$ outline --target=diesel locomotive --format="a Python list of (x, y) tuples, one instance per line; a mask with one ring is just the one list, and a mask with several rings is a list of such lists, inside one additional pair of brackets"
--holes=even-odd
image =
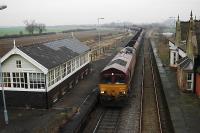
[(138, 50), (143, 36), (143, 32), (141, 28), (137, 33), (125, 46), (106, 66), (101, 72), (100, 74), (99, 91), (99, 96), (101, 104), (105, 105), (118, 106), (123, 106), (125, 101), (127, 100), (129, 93), (131, 89), (131, 85), (132, 77), (134, 73), (134, 71), (136, 60)]

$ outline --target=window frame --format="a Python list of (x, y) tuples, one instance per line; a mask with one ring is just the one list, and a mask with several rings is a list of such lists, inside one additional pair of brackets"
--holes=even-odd
[(55, 82), (54, 83), (55, 78), (54, 73), (54, 69), (53, 69), (49, 71), (48, 76), (48, 86), (50, 86), (54, 84)]
[(72, 62), (71, 66), (72, 66), (71, 70), (73, 71), (71, 72), (75, 71), (76, 68), (75, 63), (75, 59), (73, 59)]
[(18, 68), (22, 68), (22, 64), (21, 60), (16, 60), (16, 67)]
[(12, 87), (11, 77), (11, 73), (9, 72), (4, 72), (0, 73), (2, 74), (2, 82), (4, 87)]
[(60, 70), (60, 66), (59, 66), (55, 68), (55, 82), (57, 82), (61, 79)]
[(76, 68), (79, 68), (80, 66), (80, 57), (77, 57), (76, 60)]
[(71, 73), (72, 71), (71, 65), (71, 61), (68, 61), (67, 64), (67, 75)]
[[(28, 81), (27, 76), (28, 74), (25, 72), (12, 72), (12, 80), (13, 78), (12, 83), (14, 88), (21, 88), (28, 89), (28, 83), (27, 79)], [(25, 76), (26, 73), (26, 78)]]
[[(193, 78), (193, 73), (187, 73), (187, 90), (193, 90), (193, 81), (194, 83)], [(190, 76), (189, 77), (189, 75), (190, 75)]]
[(45, 89), (45, 85), (46, 85), (45, 81), (45, 77), (44, 73), (29, 73), (29, 77), (30, 89)]
[(61, 77), (64, 78), (67, 74), (67, 70), (66, 63), (65, 63), (61, 65)]

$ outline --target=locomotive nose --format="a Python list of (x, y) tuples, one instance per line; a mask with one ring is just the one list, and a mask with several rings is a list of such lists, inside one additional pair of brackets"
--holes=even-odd
[(116, 96), (116, 94), (115, 90), (112, 90), (111, 92), (111, 96)]

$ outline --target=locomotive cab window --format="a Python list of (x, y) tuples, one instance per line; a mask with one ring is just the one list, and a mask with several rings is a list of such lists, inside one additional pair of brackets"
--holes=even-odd
[(116, 84), (121, 83), (125, 83), (125, 76), (123, 75), (115, 75), (115, 83), (118, 83)]
[(104, 83), (112, 83), (112, 75), (102, 75), (101, 82)]

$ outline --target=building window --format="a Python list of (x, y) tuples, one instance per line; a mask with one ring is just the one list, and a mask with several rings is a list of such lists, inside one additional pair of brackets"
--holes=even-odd
[(20, 74), (18, 73), (12, 73), (13, 79), (13, 87), (18, 88), (20, 88)]
[(85, 54), (85, 62), (89, 61), (88, 60), (88, 54)]
[(80, 65), (81, 67), (84, 63), (84, 56), (81, 56), (80, 61)]
[(72, 73), (75, 69), (75, 59), (73, 59), (72, 62)]
[(190, 73), (188, 73), (187, 78), (187, 80), (192, 80), (192, 74)]
[(16, 73), (12, 73), (13, 79), (13, 87), (18, 88), (28, 88), (27, 77), (27, 73), (23, 73), (19, 72), (21, 73), (14, 72)]
[(67, 63), (67, 74), (71, 73), (71, 61), (70, 61), (68, 62)]
[(22, 68), (21, 64), (21, 60), (16, 60), (16, 67), (18, 68)]
[(4, 86), (5, 87), (11, 87), (11, 82), (10, 73), (8, 72), (3, 72), (2, 75)]
[(62, 65), (61, 64), (61, 69), (62, 77), (63, 79), (66, 75), (66, 63)]
[(189, 90), (192, 89), (192, 83), (191, 82), (187, 82), (187, 85)]
[(193, 90), (193, 74), (192, 73), (188, 73), (187, 76), (187, 86), (188, 90)]
[(50, 70), (52, 71), (49, 71), (48, 78), (48, 82), (49, 80), (48, 85), (49, 86), (50, 86), (54, 84), (54, 70)]
[(30, 87), (32, 89), (44, 89), (45, 87), (45, 77), (43, 73), (29, 73)]
[(57, 82), (61, 79), (60, 72), (60, 67), (59, 66), (55, 68), (55, 82)]
[(77, 69), (80, 65), (79, 57), (77, 57), (76, 60), (76, 67)]
[(175, 66), (176, 62), (176, 54), (175, 51), (173, 55), (174, 57), (173, 61), (175, 61), (173, 63)]

